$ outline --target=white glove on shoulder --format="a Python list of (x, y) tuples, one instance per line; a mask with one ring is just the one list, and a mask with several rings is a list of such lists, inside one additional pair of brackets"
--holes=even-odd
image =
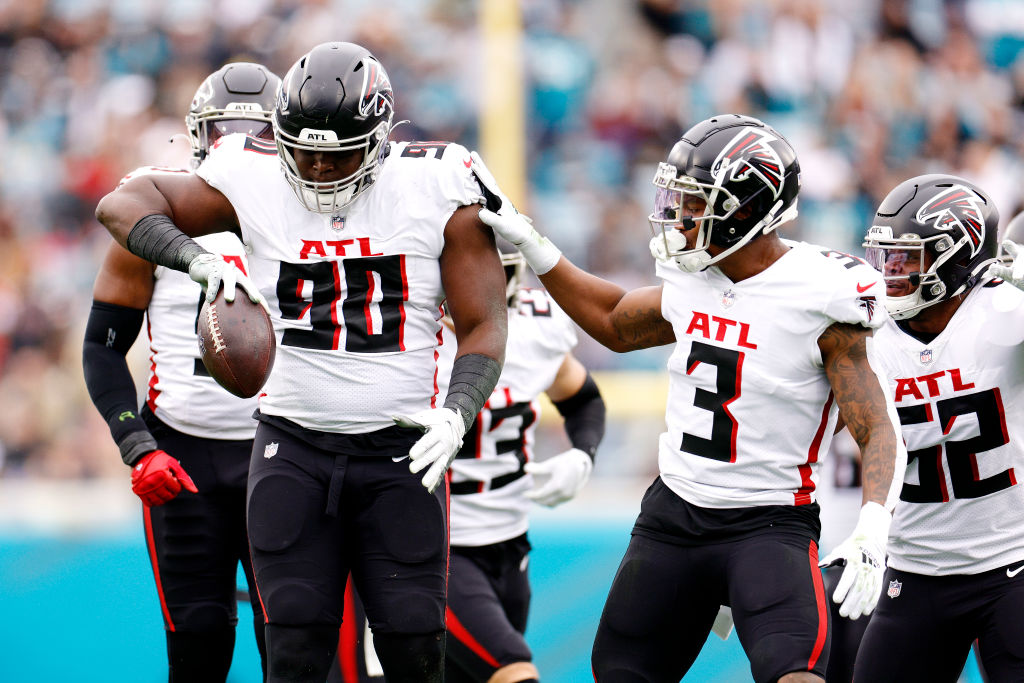
[(410, 461), (409, 469), (414, 474), (430, 466), (422, 479), (422, 483), (430, 493), (434, 492), (461, 446), (466, 429), (465, 421), (458, 411), (448, 408), (424, 410), (408, 416), (396, 416), (392, 418), (398, 426), (420, 429), (425, 434), (411, 447), (409, 454)]
[(533, 228), (531, 220), (525, 215), (518, 213), (503, 215), (497, 214), (485, 208), (479, 210), (479, 218), (494, 230), (496, 234), (510, 242), (520, 251), (528, 265), (539, 275), (547, 273), (557, 264), (562, 255), (560, 250), (547, 238), (543, 236)]
[(1020, 289), (1024, 290), (1024, 248), (1010, 240), (1004, 240), (1000, 246), (1000, 261), (990, 266), (987, 272), (989, 276), (1002, 279)]
[(844, 566), (843, 572), (833, 596), (833, 601), (840, 605), (840, 615), (854, 620), (873, 611), (880, 595), (886, 566), (885, 553), (892, 516), (883, 506), (870, 501), (862, 507), (857, 524), (851, 536), (820, 561), (819, 567)]
[(471, 155), (471, 168), (478, 181), (491, 193), (501, 199), (501, 205), (497, 213), (484, 208), (479, 211), (479, 218), (494, 230), (496, 234), (513, 244), (522, 254), (527, 263), (539, 275), (546, 273), (556, 265), (561, 256), (560, 250), (546, 238), (535, 230), (529, 217), (518, 212), (510, 200), (501, 191), (497, 183), (477, 152), (473, 151)]
[(584, 451), (574, 448), (540, 462), (528, 462), (523, 469), (534, 477), (534, 487), (524, 495), (528, 498), (545, 506), (554, 507), (575, 497), (587, 482), (593, 468), (593, 460)]
[(234, 301), (236, 285), (241, 287), (253, 302), (260, 304), (269, 311), (268, 305), (253, 281), (243, 273), (232, 263), (226, 261), (219, 255), (211, 253), (204, 253), (195, 257), (189, 265), (188, 273), (190, 278), (203, 286), (206, 291), (206, 301), (212, 303), (215, 299), (219, 289), (223, 284), (225, 300), (229, 302)]

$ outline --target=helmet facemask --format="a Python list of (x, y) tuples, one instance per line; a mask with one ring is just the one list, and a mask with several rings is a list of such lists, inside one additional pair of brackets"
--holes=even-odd
[[(863, 246), (865, 250), (865, 260), (883, 274), (887, 288), (891, 285), (902, 287), (903, 281), (908, 281), (913, 290), (901, 296), (886, 296), (886, 307), (891, 316), (896, 320), (912, 318), (924, 309), (951, 298), (969, 289), (991, 264), (990, 259), (978, 265), (968, 277), (962, 279), (960, 286), (951, 292), (944, 279), (943, 273), (962, 267), (958, 262), (962, 260), (963, 249), (970, 251), (968, 238), (964, 236), (956, 243), (952, 234), (942, 233), (925, 238), (910, 232), (894, 238), (891, 226), (871, 226)], [(904, 264), (916, 261), (919, 270), (900, 273), (909, 270)]]
[(517, 250), (506, 252), (502, 251), (500, 255), (506, 278), (506, 299), (509, 306), (514, 305), (519, 293), (525, 270), (525, 259)]
[[(782, 207), (783, 201), (776, 202), (762, 219), (748, 229), (737, 241), (721, 239), (721, 234), (730, 218), (734, 225), (742, 221), (735, 216), (745, 205), (749, 205), (759, 191), (743, 202), (720, 182), (708, 183), (689, 176), (679, 176), (675, 166), (663, 162), (659, 164), (653, 183), (657, 188), (654, 212), (648, 216), (653, 235), (651, 249), (660, 259), (673, 261), (684, 272), (699, 272), (717, 263), (744, 246), (759, 235), (768, 233), (796, 216), (796, 201), (779, 215), (775, 215)], [(687, 196), (699, 197), (706, 204), (701, 216), (682, 216)], [(681, 231), (688, 231), (699, 227), (692, 247), (687, 247), (686, 240)], [(707, 248), (713, 243), (726, 247), (721, 253), (712, 256)]]
[(270, 120), (272, 112), (268, 110), (263, 110), (251, 103), (230, 103), (227, 108), (206, 110), (196, 114), (191, 113), (185, 118), (192, 152), (192, 165), (194, 169), (201, 163), (217, 140), (228, 135), (238, 133), (270, 141), (274, 139), (273, 128)]
[[(391, 124), (390, 116), (367, 134), (346, 139), (338, 140), (334, 131), (304, 128), (298, 136), (289, 135), (278, 127), (276, 138), (279, 154), (286, 179), (305, 208), (318, 213), (333, 213), (349, 205), (374, 182), (385, 155)], [(360, 149), (362, 153), (358, 168), (351, 174), (336, 181), (316, 182), (302, 179), (293, 155), (296, 149), (312, 152), (347, 152)]]

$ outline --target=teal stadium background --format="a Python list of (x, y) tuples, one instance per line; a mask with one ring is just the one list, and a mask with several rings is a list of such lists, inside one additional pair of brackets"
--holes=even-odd
[[(44, 535), (6, 530), (0, 536), (0, 678), (3, 683), (160, 683), (167, 678), (160, 613), (140, 528), (90, 534)], [(530, 534), (534, 549), (530, 566), (535, 596), (527, 635), (545, 683), (580, 683), (592, 680), (589, 663), (590, 648), (606, 592), (628, 541), (631, 516), (590, 521), (573, 514), (567, 521), (548, 511), (539, 511)], [(686, 682), (748, 683), (752, 680), (737, 638), (733, 633), (726, 642), (710, 636), (697, 662), (685, 678)], [(240, 623), (229, 683), (257, 683), (260, 679), (258, 658), (249, 627), (251, 616), (247, 603), (240, 604)], [(981, 683), (972, 661), (960, 681)]]

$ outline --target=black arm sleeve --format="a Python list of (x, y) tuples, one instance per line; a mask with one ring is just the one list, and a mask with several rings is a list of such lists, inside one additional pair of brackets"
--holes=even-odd
[(94, 404), (108, 424), (112, 437), (118, 445), (123, 461), (130, 466), (146, 453), (157, 449), (157, 443), (138, 414), (137, 393), (125, 357), (135, 340), (142, 325), (144, 311), (103, 302), (93, 301), (86, 328), (83, 350), (83, 368), (87, 389)]
[(183, 233), (170, 218), (162, 214), (152, 214), (143, 217), (134, 225), (126, 240), (128, 250), (134, 254), (151, 262), (179, 271), (188, 272), (189, 265), (196, 256), (208, 252), (194, 240)]
[(465, 422), (467, 431), (471, 426), (495, 387), (501, 371), (501, 364), (496, 360), (482, 354), (466, 354), (455, 359), (448, 392), (443, 407), (455, 410), (461, 414)]
[(573, 447), (583, 451), (594, 458), (597, 448), (603, 437), (605, 429), (606, 410), (604, 401), (597, 386), (589, 372), (588, 372), (584, 383), (576, 394), (562, 401), (553, 403), (565, 420), (565, 430)]

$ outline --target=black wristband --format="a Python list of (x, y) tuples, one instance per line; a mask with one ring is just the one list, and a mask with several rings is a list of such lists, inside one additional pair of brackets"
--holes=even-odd
[(577, 393), (570, 397), (553, 403), (565, 420), (565, 430), (573, 447), (585, 452), (593, 459), (604, 434), (606, 417), (606, 407), (598, 387), (588, 371), (585, 381)]
[(156, 449), (156, 443), (138, 413), (138, 399), (135, 385), (128, 368), (125, 355), (134, 343), (142, 324), (145, 311), (94, 300), (87, 322), (83, 347), (83, 371), (88, 392), (94, 404), (106, 422), (126, 464), (131, 465), (147, 452)]
[(457, 410), (463, 416), (467, 432), (494, 389), (501, 371), (501, 364), (496, 360), (482, 354), (466, 354), (455, 359), (448, 392), (443, 407)]
[(146, 260), (179, 271), (188, 272), (189, 265), (195, 257), (208, 252), (194, 240), (182, 232), (167, 215), (160, 214), (151, 214), (140, 219), (133, 227), (126, 240), (128, 250)]
[(118, 441), (118, 445), (122, 459), (127, 465), (132, 466), (147, 453), (158, 450), (158, 445), (155, 439), (149, 431), (136, 431), (130, 433), (125, 437)]

